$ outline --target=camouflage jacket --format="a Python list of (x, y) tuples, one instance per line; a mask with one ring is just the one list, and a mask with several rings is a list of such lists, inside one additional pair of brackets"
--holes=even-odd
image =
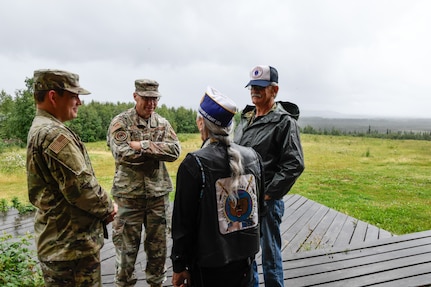
[(38, 109), (28, 135), (27, 152), (27, 171), (28, 193), (30, 202), (38, 208), (35, 217), (35, 231), (38, 256), (41, 261), (67, 261), (82, 258), (98, 252), (104, 243), (103, 226), (103, 221), (113, 210), (113, 205), (108, 193), (104, 191), (97, 181), (85, 147), (77, 136), (61, 122), (45, 111)]
[[(113, 118), (108, 131), (107, 139), (107, 143), (111, 150), (114, 158), (116, 167), (112, 190), (113, 197), (136, 198), (141, 198), (156, 197), (164, 195), (172, 191), (172, 182), (169, 176), (165, 163), (174, 161), (179, 157), (181, 148), (179, 141), (175, 132), (168, 121), (156, 113), (152, 114), (148, 121), (140, 117), (134, 107)], [(129, 146), (129, 141), (140, 141), (142, 147), (140, 151), (136, 151)]]

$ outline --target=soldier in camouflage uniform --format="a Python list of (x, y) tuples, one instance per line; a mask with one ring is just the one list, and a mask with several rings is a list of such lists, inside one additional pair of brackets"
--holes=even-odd
[(165, 264), (167, 253), (167, 227), (169, 200), (168, 194), (172, 189), (172, 183), (165, 165), (165, 161), (171, 162), (176, 160), (180, 153), (180, 146), (179, 141), (173, 129), (167, 120), (154, 112), (160, 97), (158, 90), (159, 84), (153, 80), (135, 80), (135, 91), (133, 95), (136, 106), (116, 116), (111, 122), (108, 132), (107, 143), (111, 150), (114, 158), (116, 168), (112, 190), (112, 194), (119, 207), (118, 214), (113, 223), (113, 242), (116, 248), (116, 271), (115, 282), (116, 286), (134, 286), (137, 281), (135, 274), (135, 264), (141, 241), (142, 225), (145, 225), (145, 234), (144, 247), (147, 257), (146, 275), (147, 281), (151, 286), (160, 286), (166, 278)]
[(34, 75), (34, 96), (37, 108), (36, 115), (28, 134), (27, 157), (27, 175), (29, 200), (37, 209), (34, 226), (38, 256), (41, 266), (46, 286), (101, 286), (100, 250), (104, 243), (104, 232), (107, 223), (111, 222), (116, 212), (116, 206), (97, 181), (85, 147), (76, 134), (65, 126), (63, 122), (76, 118), (80, 102), (79, 95), (90, 94), (86, 89), (80, 88), (78, 75), (64, 71), (56, 70), (35, 70)]

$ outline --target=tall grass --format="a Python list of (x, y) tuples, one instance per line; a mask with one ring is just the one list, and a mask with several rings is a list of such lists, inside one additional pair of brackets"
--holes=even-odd
[[(340, 136), (310, 135), (302, 135), (306, 169), (291, 191), (347, 214), (397, 234), (403, 234), (431, 229), (431, 172), (431, 141), (393, 140)], [(25, 149), (13, 149), (0, 154), (0, 199), (4, 198), (8, 200), (15, 196), (27, 203), (27, 198), (25, 168), (20, 160), (25, 157)], [(86, 143), (99, 183), (109, 192), (114, 172), (114, 160), (105, 142)], [(199, 134), (181, 134), (182, 153), (178, 161), (166, 164), (174, 184), (178, 167), (185, 155), (189, 152), (200, 148), (201, 142)]]
[(342, 212), (370, 223), (397, 234), (403, 234), (431, 229), (431, 175), (430, 171), (431, 161), (431, 142), (427, 141), (374, 139), (369, 138), (302, 135), (306, 165), (306, 169), (295, 185), (292, 191)]

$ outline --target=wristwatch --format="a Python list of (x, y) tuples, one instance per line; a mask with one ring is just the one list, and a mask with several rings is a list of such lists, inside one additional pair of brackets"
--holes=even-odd
[(144, 150), (148, 149), (150, 145), (149, 140), (144, 140), (140, 142), (141, 146), (142, 149)]

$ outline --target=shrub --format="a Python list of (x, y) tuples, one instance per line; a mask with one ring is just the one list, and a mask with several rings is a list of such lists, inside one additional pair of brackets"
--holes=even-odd
[(7, 200), (3, 198), (0, 201), (0, 210), (1, 212), (5, 212), (8, 211), (9, 207), (8, 206)]
[(36, 209), (33, 205), (29, 204), (23, 204), (19, 201), (18, 197), (13, 197), (12, 200), (12, 207), (18, 210), (19, 214), (24, 214), (35, 210)]
[(28, 241), (34, 237), (30, 234), (28, 234), (19, 238), (14, 238), (10, 235), (5, 233), (0, 238), (0, 286), (10, 286), (35, 287), (44, 286), (43, 276), (37, 261), (35, 258), (35, 251), (26, 247), (32, 244)]

